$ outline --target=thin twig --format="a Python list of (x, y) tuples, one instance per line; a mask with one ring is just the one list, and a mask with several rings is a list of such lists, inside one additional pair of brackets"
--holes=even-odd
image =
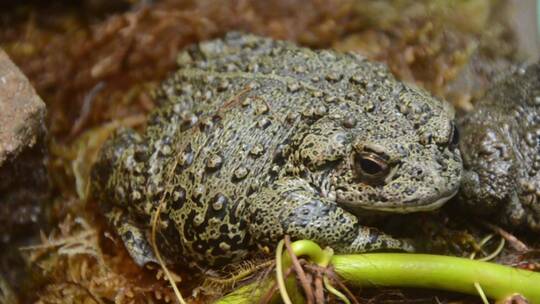
[(277, 282), (274, 282), (271, 287), (265, 295), (260, 299), (259, 304), (266, 304), (270, 303), (271, 300), (274, 295), (278, 289)]
[[(261, 299), (259, 302), (259, 304), (269, 304), (272, 299), (272, 298), (278, 289), (278, 287), (277, 282), (274, 282), (270, 289), (268, 291)], [(284, 276), (287, 277), (292, 273), (293, 269), (292, 267), (289, 267), (285, 273)]]
[(88, 121), (92, 112), (93, 104), (97, 96), (105, 87), (105, 81), (100, 81), (84, 96), (83, 103), (79, 117), (75, 121), (71, 130), (70, 131), (70, 137), (74, 137), (78, 135)]
[[(152, 223), (151, 230), (151, 244), (157, 259), (166, 276), (172, 287), (176, 297), (181, 304), (186, 304), (184, 299), (179, 290), (173, 277), (166, 266), (166, 265), (162, 258), (156, 243), (157, 224), (161, 211), (161, 210), (165, 203), (166, 191), (162, 196), (155, 212), (153, 215), (151, 225)], [(170, 172), (173, 172), (177, 165), (176, 161), (171, 168)]]
[(322, 277), (324, 273), (324, 268), (323, 268), (318, 265), (309, 264), (305, 264), (306, 269), (309, 269), (311, 272), (315, 277), (314, 281), (315, 289), (314, 296), (315, 294), (315, 303), (318, 304), (324, 304), (325, 302), (324, 295), (323, 282)]
[(482, 254), (487, 255), (483, 249), (483, 246), (493, 238), (494, 234), (489, 234), (480, 241), (477, 246), (478, 248), (470, 254), (469, 258), (471, 259), (475, 259), (478, 251), (482, 252)]
[(293, 266), (298, 278), (301, 283), (302, 287), (303, 287), (306, 298), (306, 304), (312, 304), (314, 300), (313, 290), (312, 290), (311, 286), (307, 280), (306, 275), (302, 267), (299, 262), (297, 257), (294, 253), (291, 246), (290, 237), (287, 235), (285, 235), (285, 245), (291, 259)]
[(324, 296), (324, 292), (323, 285), (322, 277), (321, 273), (317, 273), (317, 275), (315, 279), (315, 302), (318, 304), (325, 304)]
[(332, 294), (346, 304), (351, 304), (351, 303), (347, 297), (341, 292), (334, 287), (330, 282), (328, 278), (329, 277), (325, 275), (323, 278), (323, 282), (326, 289)]
[(241, 101), (244, 96), (252, 89), (247, 86), (246, 86), (239, 92), (234, 96), (232, 97), (223, 104), (219, 112), (222, 113), (224, 113)]
[(353, 303), (354, 304), (360, 304), (356, 297), (336, 274), (333, 269), (334, 268), (329, 268), (326, 273), (327, 276), (334, 282), (338, 285), (341, 290), (345, 292), (347, 296)]
[(501, 253), (502, 249), (503, 250), (505, 243), (505, 239), (501, 237), (501, 239), (498, 246), (495, 250), (495, 251), (488, 255), (482, 258), (478, 259), (480, 261), (487, 261), (491, 260)]
[(157, 220), (159, 219), (159, 215), (161, 211), (161, 209), (164, 204), (164, 199), (162, 199), (152, 219), (151, 242), (154, 252), (158, 261), (166, 276), (172, 287), (176, 297), (181, 304), (186, 304), (186, 303), (177, 287), (176, 283), (173, 277), (166, 266), (166, 265), (162, 258), (158, 248), (156, 244), (156, 234)]
[(510, 233), (499, 227), (495, 225), (485, 221), (481, 222), (490, 229), (491, 229), (499, 234), (516, 250), (520, 252), (524, 252), (529, 251), (529, 249), (527, 245), (526, 245), (516, 237)]

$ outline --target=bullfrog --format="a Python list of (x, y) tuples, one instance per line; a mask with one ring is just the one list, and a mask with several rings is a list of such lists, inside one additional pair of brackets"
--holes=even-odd
[(485, 96), (476, 103), (474, 110), (458, 120), (461, 137), (460, 148), (463, 158), (464, 170), (460, 198), (464, 208), (472, 213), (483, 216), (511, 228), (524, 229), (540, 232), (540, 66), (540, 62), (526, 67), (518, 68), (510, 75), (494, 83), (488, 90)]
[(412, 250), (412, 244), (362, 224), (364, 217), (376, 214), (420, 212), (437, 209), (457, 193), (462, 171), (462, 161), (458, 148), (452, 107), (417, 88), (398, 82), (383, 64), (371, 62), (356, 54), (304, 48), (288, 42), (233, 32), (220, 39), (200, 43), (184, 50), (178, 57), (179, 69), (170, 76), (154, 94), (158, 107), (149, 116), (144, 134), (128, 129), (119, 130), (103, 147), (92, 171), (91, 188), (110, 224), (122, 239), (134, 261), (140, 265), (157, 260), (149, 243), (153, 229), (158, 251), (170, 264), (187, 260), (206, 265), (217, 266), (242, 259), (254, 248), (272, 246), (286, 234), (295, 239), (309, 239), (331, 247), (338, 253), (351, 253), (379, 250)]

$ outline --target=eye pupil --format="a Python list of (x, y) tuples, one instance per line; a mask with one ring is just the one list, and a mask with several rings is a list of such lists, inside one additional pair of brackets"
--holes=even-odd
[(363, 172), (373, 175), (378, 173), (382, 171), (383, 169), (380, 164), (372, 160), (364, 158), (361, 158), (360, 161), (360, 166)]
[(360, 153), (355, 156), (355, 170), (358, 178), (364, 182), (371, 184), (378, 184), (384, 181), (389, 172), (389, 167), (385, 158), (384, 157), (374, 153)]

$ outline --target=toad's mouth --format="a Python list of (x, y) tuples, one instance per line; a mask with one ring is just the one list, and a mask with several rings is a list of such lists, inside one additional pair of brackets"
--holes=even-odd
[(393, 203), (387, 203), (389, 202), (381, 203), (374, 202), (367, 204), (364, 202), (356, 202), (352, 203), (348, 201), (342, 201), (337, 198), (336, 202), (345, 206), (349, 209), (366, 210), (379, 212), (398, 213), (429, 212), (438, 209), (444, 205), (449, 200), (457, 194), (458, 188), (447, 193), (443, 194), (433, 201), (427, 199), (423, 201), (417, 199), (410, 201), (404, 201)]

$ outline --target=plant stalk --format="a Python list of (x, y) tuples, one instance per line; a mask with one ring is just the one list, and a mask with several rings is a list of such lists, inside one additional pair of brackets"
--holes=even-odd
[[(540, 273), (518, 269), (493, 263), (456, 257), (422, 254), (396, 253), (382, 253), (343, 255), (336, 255), (332, 256), (330, 251), (321, 249), (316, 243), (310, 241), (302, 240), (291, 244), (293, 251), (298, 256), (306, 256), (319, 265), (330, 263), (334, 267), (334, 271), (349, 284), (361, 287), (401, 287), (435, 289), (463, 293), (473, 295), (478, 295), (475, 283), (481, 287), (487, 297), (497, 300), (501, 300), (517, 293), (527, 298), (530, 303), (540, 303)], [(215, 302), (220, 304), (239, 303), (252, 303), (271, 286), (273, 280), (269, 280), (245, 286)], [(290, 265), (290, 258), (287, 254), (283, 258), (283, 265)]]

